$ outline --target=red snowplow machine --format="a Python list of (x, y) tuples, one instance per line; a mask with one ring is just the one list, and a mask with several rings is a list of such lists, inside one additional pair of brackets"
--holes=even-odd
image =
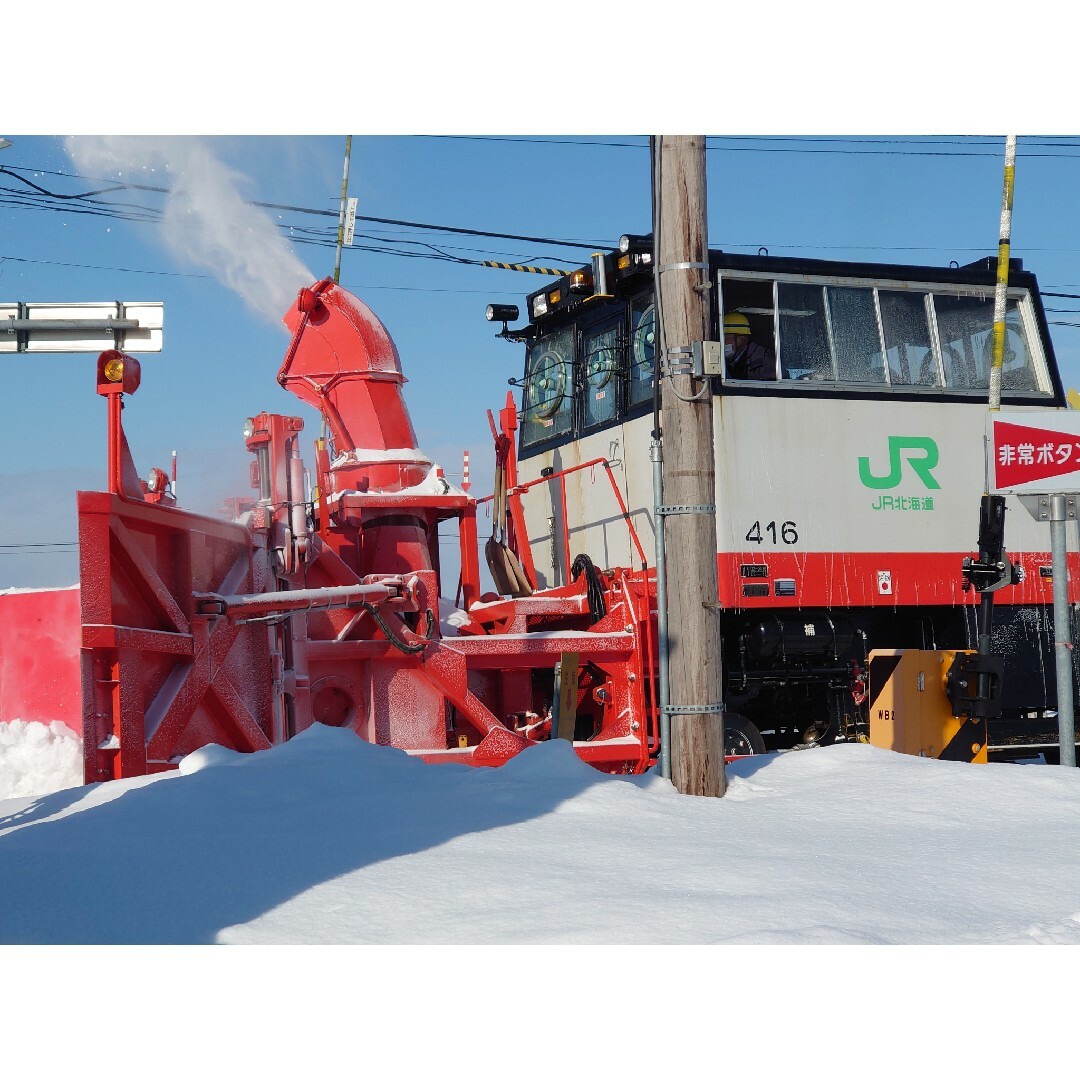
[[(659, 754), (653, 630), (655, 591), (646, 569), (601, 570), (579, 558), (571, 584), (538, 591), (522, 529), (513, 447), (517, 415), (509, 395), (497, 431), (496, 530), (487, 545), (488, 563), (505, 594), (481, 594), (476, 500), (447, 482), (440, 468), (420, 450), (402, 395), (403, 376), (396, 348), (384, 326), (363, 303), (328, 279), (303, 290), (284, 320), (293, 335), (277, 381), (323, 414), (330, 435), (317, 441), (310, 468), (300, 458), (301, 419), (261, 412), (245, 424), (253, 496), (234, 501), (232, 522), (196, 515), (177, 507), (160, 469), (140, 480), (124, 435), (120, 413), (139, 382), (138, 361), (116, 351), (101, 354), (97, 390), (109, 404), (108, 491), (78, 493), (81, 625), (78, 703), (87, 783), (172, 769), (184, 755), (210, 743), (249, 752), (280, 743), (316, 722), (349, 728), (362, 738), (430, 760), (497, 766), (539, 740), (569, 739), (582, 759), (607, 772), (642, 772)], [(461, 572), (451, 617), (441, 617), (440, 525), (457, 525)], [(612, 482), (613, 511), (622, 497)]]

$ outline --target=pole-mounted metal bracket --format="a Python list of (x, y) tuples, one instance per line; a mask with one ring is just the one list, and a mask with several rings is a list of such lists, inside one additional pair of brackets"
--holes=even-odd
[(708, 705), (674, 706), (659, 706), (659, 711), (671, 715), (684, 715), (715, 714), (724, 712), (726, 709), (724, 702), (720, 702)]
[(689, 504), (681, 505), (661, 506), (655, 507), (655, 513), (660, 516), (668, 516), (680, 514), (715, 514), (716, 510), (716, 503), (712, 504), (701, 504), (695, 505)]
[(1018, 499), (1035, 521), (1050, 521), (1075, 520), (1077, 516), (1077, 497), (1073, 495), (1020, 494)]
[(658, 272), (662, 273), (673, 270), (678, 270), (701, 269), (708, 271), (710, 267), (709, 263), (697, 262), (680, 262), (676, 263), (662, 265), (658, 268)]
[(661, 368), (661, 376), (667, 378), (676, 375), (694, 375), (694, 361), (693, 346), (683, 346), (670, 347), (665, 350), (665, 360)]
[(695, 342), (690, 345), (671, 347), (666, 350), (666, 361), (661, 370), (662, 378), (678, 374), (689, 375), (696, 378), (706, 378), (720, 375), (722, 370), (723, 343), (705, 340)]

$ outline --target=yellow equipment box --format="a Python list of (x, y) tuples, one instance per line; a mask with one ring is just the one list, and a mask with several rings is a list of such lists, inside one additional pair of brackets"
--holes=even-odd
[(947, 689), (948, 675), (957, 657), (971, 656), (970, 651), (950, 650), (875, 650), (870, 653), (868, 677), (868, 696), (870, 743), (875, 746), (914, 755), (950, 760), (984, 763), (988, 760), (986, 718), (956, 716)]

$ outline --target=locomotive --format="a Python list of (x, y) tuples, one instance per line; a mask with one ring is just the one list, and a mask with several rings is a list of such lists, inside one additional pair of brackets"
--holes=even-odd
[[(716, 486), (716, 532), (728, 752), (756, 752), (866, 736), (866, 681), (873, 649), (975, 649), (978, 600), (960, 571), (974, 545), (980, 495), (985, 491), (984, 436), (992, 346), (996, 260), (938, 268), (709, 252), (710, 339), (697, 350), (697, 371), (711, 378)], [(649, 451), (662, 422), (657, 393), (658, 333), (651, 237), (626, 235), (618, 247), (527, 295), (527, 325), (511, 329), (517, 310), (494, 306), (487, 317), (503, 320), (502, 337), (526, 345), (518, 408), (517, 493), (530, 568), (540, 589), (568, 584), (578, 555), (601, 567), (637, 565), (637, 537), (653, 565), (657, 501)], [(1005, 661), (1000, 715), (990, 726), (991, 751), (1005, 759), (1045, 740), (1055, 716), (1049, 529), (1022, 510), (1007, 515), (1007, 546), (1016, 581), (997, 592), (992, 647)], [(1037, 410), (1067, 408), (1036, 277), (1014, 258), (1009, 265), (1002, 407)], [(633, 528), (627, 529), (603, 471), (615, 480)]]

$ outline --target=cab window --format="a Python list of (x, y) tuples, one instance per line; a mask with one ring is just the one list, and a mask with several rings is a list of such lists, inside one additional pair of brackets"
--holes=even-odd
[(880, 385), (885, 382), (884, 366), (873, 289), (827, 285), (825, 290), (838, 378), (842, 382)]
[(798, 379), (834, 379), (835, 375), (829, 338), (824, 300), (825, 289), (820, 285), (780, 282), (777, 291), (779, 310), (779, 330), (781, 373), (783, 378)]
[(573, 381), (572, 377), (573, 329), (569, 328), (559, 333), (537, 340), (529, 350), (521, 416), (523, 445), (528, 447), (571, 432), (573, 415)]
[[(934, 301), (939, 332), (946, 385), (958, 389), (988, 389), (993, 352), (994, 302), (992, 296), (935, 296)], [(1006, 306), (1006, 334), (1001, 388), (1011, 390), (1027, 390), (1048, 389), (1039, 385), (1019, 304), (1016, 299), (1008, 299)]]
[(617, 325), (611, 324), (604, 327), (587, 331), (582, 335), (583, 387), (583, 423), (586, 428), (596, 427), (612, 421), (616, 418), (619, 393), (619, 333)]
[(940, 386), (936, 358), (932, 348), (927, 306), (928, 293), (921, 292), (893, 291), (878, 289), (878, 297), (890, 385), (898, 386)]
[(629, 388), (629, 401), (631, 406), (652, 399), (654, 366), (659, 344), (655, 305), (650, 296), (634, 302), (631, 306), (631, 326)]
[[(925, 283), (876, 282), (836, 279), (828, 283), (805, 278), (782, 280), (751, 272), (746, 278), (724, 273), (721, 279), (721, 317), (739, 311), (755, 346), (768, 350), (774, 344), (780, 363), (780, 383), (807, 380), (867, 387), (888, 385), (901, 390), (984, 391), (988, 388), (993, 346), (993, 291)], [(1002, 391), (1053, 392), (1036, 328), (1034, 303), (1030, 295), (1017, 292), (1007, 300), (1005, 353), (1002, 375)], [(738, 383), (729, 371), (725, 380)]]

